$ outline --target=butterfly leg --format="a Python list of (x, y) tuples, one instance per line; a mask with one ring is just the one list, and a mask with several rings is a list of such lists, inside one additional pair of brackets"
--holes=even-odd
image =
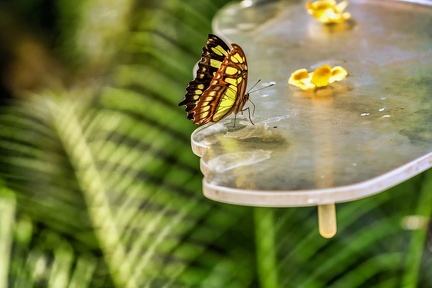
[[(249, 121), (253, 124), (251, 125), (255, 125), (252, 120), (251, 118), (251, 114), (250, 109), (249, 107), (246, 108), (241, 111), (242, 112), (247, 110), (248, 111), (248, 115)], [(254, 106), (255, 108), (255, 105)]]
[(255, 105), (249, 98), (249, 102), (253, 105), (252, 116), (253, 118), (255, 110)]

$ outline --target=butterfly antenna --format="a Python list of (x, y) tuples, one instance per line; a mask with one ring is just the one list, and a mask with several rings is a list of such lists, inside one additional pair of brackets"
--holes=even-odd
[(252, 92), (250, 92), (261, 80), (260, 78), (249, 90), (247, 93), (248, 94)]
[[(272, 83), (266, 86), (253, 91), (250, 91), (249, 94), (259, 91), (265, 89), (274, 85), (274, 83)], [(258, 82), (250, 89), (251, 90)]]

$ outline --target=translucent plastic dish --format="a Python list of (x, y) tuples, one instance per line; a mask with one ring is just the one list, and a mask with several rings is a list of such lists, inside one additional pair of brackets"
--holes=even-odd
[[(201, 159), (201, 168), (204, 175), (203, 190), (206, 197), (221, 202), (244, 205), (275, 207), (314, 206), (355, 200), (380, 192), (408, 179), (432, 166), (432, 10), (429, 2), (371, 1), (350, 1), (347, 10), (352, 16), (351, 20), (338, 25), (323, 25), (306, 13), (304, 1), (245, 1), (227, 6), (220, 11), (214, 20), (213, 31), (229, 43), (239, 44), (246, 53), (249, 66), (249, 88), (260, 78), (259, 88), (274, 82), (272, 87), (250, 94), (256, 107), (252, 126), (247, 114), (238, 116), (234, 126), (234, 115), (218, 123), (199, 127), (192, 135), (192, 149)], [(313, 69), (323, 64), (341, 65), (350, 73), (346, 79), (319, 90), (303, 91), (287, 83), (290, 74), (300, 68)]]

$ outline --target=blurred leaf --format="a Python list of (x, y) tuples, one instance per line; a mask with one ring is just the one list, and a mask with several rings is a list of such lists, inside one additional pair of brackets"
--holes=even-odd
[[(27, 97), (4, 109), (1, 115), (0, 147), (3, 151), (1, 175), (18, 196), (17, 216), (21, 214), (17, 231), (30, 231), (30, 241), (20, 241), (12, 253), (19, 256), (11, 263), (10, 278), (15, 285), (65, 287), (105, 287), (113, 285), (120, 287), (200, 286), (206, 282), (209, 288), (228, 284), (241, 287), (253, 279), (253, 273), (234, 271), (237, 263), (246, 263), (254, 260), (240, 252), (243, 248), (235, 245), (225, 247), (216, 243), (225, 231), (232, 229), (249, 209), (240, 209), (207, 201), (200, 194), (201, 178), (196, 159), (190, 151), (188, 124), (183, 112), (176, 104), (180, 101), (195, 58), (191, 56), (187, 42), (176, 42), (181, 32), (161, 29), (169, 33), (153, 31), (168, 19), (180, 22), (191, 15), (200, 15), (192, 4), (169, 4), (169, 13), (165, 14), (165, 4), (154, 5), (160, 16), (147, 31), (130, 33), (117, 49), (122, 56), (112, 68), (113, 82), (103, 79), (103, 84), (94, 84), (81, 88), (47, 90)], [(70, 39), (79, 42), (82, 34), (92, 38), (93, 29), (87, 29), (88, 5), (103, 5), (88, 1), (76, 10), (83, 9), (75, 20), (81, 21)], [(136, 37), (147, 34), (152, 36), (134, 45)], [(84, 57), (95, 60), (90, 51), (80, 48)], [(207, 31), (194, 34), (202, 36), (200, 46), (205, 40)], [(186, 65), (177, 64), (180, 58), (191, 62)], [(29, 237), (20, 232), (16, 241)], [(207, 19), (207, 28), (201, 25), (201, 31), (209, 28), (211, 19)], [(102, 35), (108, 41), (117, 34)], [(167, 46), (174, 53), (161, 53)], [(185, 25), (187, 32), (198, 29)], [(134, 59), (131, 64), (119, 60)], [(94, 51), (104, 50), (100, 45)], [(121, 16), (116, 21), (125, 22)], [(184, 12), (179, 16), (178, 9)], [(78, 276), (85, 270), (83, 277)], [(199, 25), (205, 22), (203, 17)]]

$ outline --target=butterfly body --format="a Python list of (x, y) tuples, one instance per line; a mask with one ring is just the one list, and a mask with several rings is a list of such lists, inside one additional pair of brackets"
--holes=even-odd
[(211, 122), (217, 122), (223, 119), (232, 113), (236, 114), (242, 111), (246, 103), (249, 99), (249, 95), (246, 91), (247, 84), (248, 68), (246, 58), (244, 52), (240, 46), (232, 43), (232, 49), (216, 35), (209, 34), (207, 44), (204, 46), (201, 59), (198, 64), (198, 68), (195, 79), (191, 81), (186, 89), (185, 99), (179, 105), (185, 105), (188, 119), (199, 125)]

